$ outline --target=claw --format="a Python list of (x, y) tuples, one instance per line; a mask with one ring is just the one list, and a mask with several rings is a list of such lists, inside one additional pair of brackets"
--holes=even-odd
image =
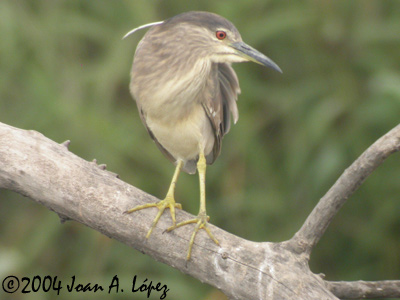
[(171, 218), (174, 226), (176, 224), (175, 209), (176, 208), (180, 209), (182, 208), (181, 204), (175, 202), (174, 198), (168, 195), (165, 199), (160, 201), (156, 203), (151, 203), (138, 206), (124, 212), (125, 214), (129, 214), (136, 211), (143, 209), (152, 207), (156, 207), (158, 208), (158, 212), (149, 230), (146, 235), (146, 238), (150, 238), (149, 237), (153, 231), (157, 224), (161, 216), (166, 208), (170, 208)]
[(189, 243), (189, 247), (187, 255), (186, 260), (189, 261), (191, 257), (192, 248), (194, 243), (195, 238), (197, 234), (200, 229), (204, 229), (207, 233), (209, 237), (213, 240), (215, 244), (220, 245), (218, 241), (211, 232), (207, 225), (208, 225), (209, 217), (204, 214), (200, 213), (199, 214), (196, 218), (181, 222), (168, 228), (166, 232), (169, 232), (179, 227), (185, 226), (186, 225), (195, 223), (196, 225), (191, 236), (190, 242)]
[(157, 207), (159, 211), (154, 219), (150, 228), (146, 235), (146, 238), (149, 238), (153, 230), (157, 224), (161, 216), (166, 208), (170, 209), (171, 218), (174, 226), (175, 226), (176, 222), (175, 212), (175, 208), (181, 209), (182, 208), (181, 204), (175, 202), (174, 195), (175, 188), (179, 173), (183, 165), (183, 161), (179, 160), (176, 167), (167, 195), (165, 199), (155, 203), (146, 204), (135, 207), (125, 212), (127, 214), (143, 209), (151, 207)]

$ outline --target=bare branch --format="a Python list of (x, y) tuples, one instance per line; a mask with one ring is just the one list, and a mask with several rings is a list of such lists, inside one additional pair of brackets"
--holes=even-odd
[(400, 124), (394, 128), (378, 140), (371, 146), (347, 169), (344, 172), (326, 194), (322, 197), (317, 205), (313, 210), (299, 231), (295, 235), (292, 240), (293, 244), (297, 243), (298, 251), (310, 254), (313, 248), (318, 242), (324, 233), (334, 217), (347, 200), (376, 168), (391, 154), (400, 150)]
[(384, 298), (400, 298), (400, 281), (396, 280), (391, 281), (378, 281), (370, 282), (362, 281), (346, 282), (338, 281), (340, 282), (327, 281), (326, 283), (329, 290), (339, 298), (354, 299), (361, 299)]
[[(56, 212), (64, 220), (75, 220), (175, 268), (221, 290), (232, 299), (261, 299), (332, 300), (337, 298), (327, 290), (322, 279), (310, 272), (307, 262), (302, 257), (295, 254), (283, 243), (256, 243), (239, 238), (211, 225), (210, 228), (220, 242), (221, 248), (211, 242), (205, 232), (200, 232), (196, 237), (190, 262), (186, 261), (187, 248), (192, 228), (186, 226), (169, 233), (163, 233), (171, 224), (169, 213), (163, 215), (150, 238), (146, 241), (145, 236), (156, 212), (150, 208), (127, 216), (123, 212), (134, 206), (158, 200), (153, 197), (122, 181), (109, 172), (101, 170), (95, 163), (85, 161), (67, 150), (67, 148), (48, 139), (38, 132), (21, 130), (0, 123), (0, 187), (12, 190), (24, 195)], [(189, 214), (179, 209), (176, 216), (178, 221), (194, 218)]]
[[(68, 151), (64, 144), (58, 144), (48, 139), (38, 132), (22, 130), (0, 123), (0, 188), (12, 190), (24, 195), (54, 211), (64, 220), (75, 220), (125, 244), (130, 246), (221, 290), (232, 299), (261, 299), (332, 300), (337, 299), (327, 286), (333, 289), (334, 285), (327, 283), (319, 276), (312, 273), (308, 265), (309, 252), (312, 247), (306, 247), (300, 252), (298, 245), (316, 242), (325, 230), (317, 225), (328, 226), (329, 222), (323, 223), (318, 215), (310, 218), (295, 237), (295, 244), (292, 240), (279, 243), (256, 243), (240, 238), (211, 225), (210, 228), (218, 239), (222, 247), (213, 244), (204, 232), (198, 234), (193, 249), (191, 261), (186, 261), (187, 246), (192, 230), (189, 225), (164, 234), (165, 229), (169, 227), (171, 221), (168, 214), (162, 216), (151, 237), (146, 241), (145, 236), (156, 211), (149, 209), (129, 215), (122, 213), (132, 207), (149, 202), (155, 202), (155, 198), (120, 180), (115, 175), (100, 168), (95, 163), (87, 162)], [(378, 164), (392, 152), (399, 150), (399, 137), (400, 125), (376, 143), (357, 160), (354, 167), (350, 167), (334, 186), (325, 204), (318, 204), (318, 209), (329, 209), (329, 204), (342, 203), (335, 198), (329, 202), (330, 197), (337, 197), (350, 194), (362, 181), (352, 182), (350, 177), (369, 174)], [(180, 209), (176, 214), (179, 221), (194, 217)], [(316, 230), (317, 234), (313, 234), (312, 230)]]

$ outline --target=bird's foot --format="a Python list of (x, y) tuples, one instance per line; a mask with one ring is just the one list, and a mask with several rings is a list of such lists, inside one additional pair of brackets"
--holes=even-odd
[(151, 226), (149, 230), (146, 235), (146, 238), (149, 238), (153, 230), (157, 224), (161, 216), (166, 208), (169, 208), (173, 224), (174, 227), (176, 224), (175, 212), (175, 208), (181, 209), (182, 208), (181, 204), (175, 202), (175, 200), (173, 196), (169, 195), (167, 195), (165, 199), (160, 201), (156, 203), (151, 203), (138, 206), (135, 207), (129, 210), (125, 211), (126, 214), (129, 214), (133, 212), (147, 208), (153, 207), (157, 207), (158, 209), (158, 213), (153, 221)]
[(204, 229), (212, 240), (219, 246), (219, 242), (218, 241), (213, 235), (208, 227), (209, 216), (206, 215), (205, 212), (203, 213), (200, 212), (198, 216), (196, 218), (181, 222), (168, 228), (166, 232), (169, 232), (179, 227), (181, 227), (190, 224), (196, 224), (196, 225), (190, 239), (188, 252), (187, 257), (187, 261), (190, 260), (192, 249), (194, 242), (195, 237), (200, 229)]

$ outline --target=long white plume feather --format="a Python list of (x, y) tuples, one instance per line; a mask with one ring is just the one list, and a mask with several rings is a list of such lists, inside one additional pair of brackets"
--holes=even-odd
[(137, 31), (141, 30), (142, 29), (157, 25), (161, 24), (165, 21), (159, 21), (157, 22), (149, 23), (138, 27), (133, 29), (123, 36), (125, 37), (121, 38), (124, 39), (126, 38)]

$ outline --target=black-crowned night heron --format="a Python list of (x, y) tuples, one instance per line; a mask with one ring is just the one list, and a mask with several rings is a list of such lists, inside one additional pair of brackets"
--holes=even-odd
[[(220, 245), (207, 226), (209, 218), (206, 213), (205, 181), (206, 165), (213, 163), (220, 153), (222, 138), (230, 130), (231, 114), (235, 124), (238, 119), (238, 112), (236, 101), (240, 90), (237, 76), (230, 63), (253, 61), (281, 72), (280, 68), (266, 56), (244, 43), (238, 31), (233, 24), (221, 16), (206, 12), (186, 12), (164, 21), (148, 24), (130, 31), (125, 37), (139, 29), (151, 27), (137, 46), (131, 73), (130, 91), (136, 101), (141, 119), (151, 137), (164, 155), (177, 166), (165, 199), (157, 203), (141, 205), (127, 211), (129, 213), (146, 208), (155, 207), (159, 210), (146, 236), (150, 236), (165, 209), (169, 207), (173, 225), (167, 231), (189, 224), (194, 223), (195, 227), (189, 243), (187, 259), (190, 259), (193, 243), (199, 229), (204, 229), (215, 243)], [(174, 191), (178, 176), (181, 170), (191, 174), (196, 173), (196, 167), (199, 173), (200, 189), (200, 208), (198, 217), (176, 224), (175, 209), (182, 206), (174, 201)]]

